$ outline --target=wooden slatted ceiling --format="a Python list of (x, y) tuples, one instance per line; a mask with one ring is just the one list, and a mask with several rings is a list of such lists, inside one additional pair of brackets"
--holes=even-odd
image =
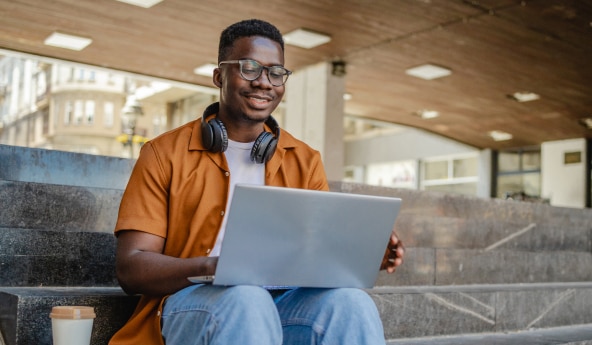
[[(345, 106), (349, 114), (418, 127), (481, 148), (499, 149), (535, 145), (545, 141), (592, 136), (592, 132), (578, 124), (580, 118), (592, 116), (592, 2), (577, 0), (483, 0), (479, 1), (447, 0), (228, 0), (165, 0), (152, 8), (144, 9), (112, 0), (2, 0), (0, 4), (0, 48), (62, 59), (212, 87), (211, 79), (193, 74), (193, 69), (202, 64), (216, 61), (218, 35), (228, 25), (241, 19), (257, 17), (272, 22), (284, 33), (302, 27), (331, 34), (332, 42), (310, 50), (286, 46), (286, 66), (295, 70), (323, 61), (342, 59), (347, 62), (346, 90), (354, 96)], [(79, 53), (45, 46), (42, 41), (54, 30), (93, 38), (93, 44)], [(421, 80), (405, 75), (405, 69), (428, 62), (439, 64), (454, 70), (452, 76), (432, 81)], [(518, 91), (534, 91), (542, 96), (537, 102), (521, 103), (510, 100), (506, 95)], [(495, 143), (486, 133), (492, 130), (505, 130), (514, 135), (514, 140)], [(425, 121), (412, 114), (421, 109), (436, 109), (442, 116)]]

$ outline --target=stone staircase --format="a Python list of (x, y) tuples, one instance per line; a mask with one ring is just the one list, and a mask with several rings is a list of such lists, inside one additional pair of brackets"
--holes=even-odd
[(395, 196), (403, 198), (403, 208), (395, 227), (408, 249), (405, 263), (395, 275), (381, 274), (371, 293), (382, 315), (388, 344), (568, 344), (592, 344), (592, 210), (560, 208), (549, 205), (402, 190), (397, 190), (333, 182), (332, 189), (343, 192)]
[[(592, 344), (592, 210), (568, 209), (539, 204), (384, 188), (332, 181), (332, 191), (402, 197), (404, 206), (395, 226), (407, 249), (406, 262), (394, 275), (380, 274), (375, 289), (368, 290), (381, 312), (388, 344)], [(122, 192), (134, 162), (123, 159), (0, 145), (0, 345), (51, 345), (50, 309), (55, 305), (75, 304), (95, 306), (97, 314), (92, 339), (92, 345), (104, 345), (132, 312), (138, 297), (125, 295), (117, 285), (114, 272), (115, 239), (112, 233)]]

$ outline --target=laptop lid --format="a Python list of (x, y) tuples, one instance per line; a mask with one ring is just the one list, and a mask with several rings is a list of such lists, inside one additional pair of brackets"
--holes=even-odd
[[(369, 288), (374, 285), (401, 203), (401, 199), (377, 196), (276, 187), (238, 184), (235, 188), (229, 211), (225, 234), (213, 284), (220, 285), (295, 286), (302, 287), (346, 287)], [(196, 277), (190, 277), (193, 282), (203, 282)]]

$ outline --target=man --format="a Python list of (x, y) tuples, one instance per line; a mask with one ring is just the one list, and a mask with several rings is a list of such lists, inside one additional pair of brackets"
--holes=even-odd
[[(202, 118), (166, 133), (145, 144), (137, 161), (122, 199), (115, 231), (117, 238), (117, 277), (125, 292), (142, 295), (135, 312), (128, 322), (111, 340), (111, 345), (128, 344), (248, 344), (384, 344), (383, 329), (374, 303), (366, 293), (357, 289), (299, 289), (272, 291), (252, 286), (223, 287), (208, 285), (192, 285), (186, 277), (214, 274), (225, 225), (224, 214), (235, 183), (251, 183), (321, 190), (329, 190), (319, 153), (286, 132), (281, 131), (270, 115), (280, 102), (285, 90), (284, 84), (291, 72), (284, 68), (284, 48), (281, 34), (272, 24), (258, 20), (248, 20), (231, 25), (220, 35), (219, 66), (213, 73), (213, 82), (220, 90), (220, 101), (207, 108)], [(392, 273), (402, 262), (403, 249), (394, 233), (381, 267)]]

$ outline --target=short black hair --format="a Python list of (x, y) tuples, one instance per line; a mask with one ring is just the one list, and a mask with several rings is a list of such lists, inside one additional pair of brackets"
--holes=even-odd
[(244, 20), (231, 25), (224, 30), (221, 34), (219, 43), (218, 62), (225, 60), (228, 55), (229, 55), (233, 45), (236, 40), (244, 37), (261, 36), (279, 43), (284, 52), (284, 43), (283, 38), (279, 30), (273, 25), (265, 21), (256, 19), (247, 19), (249, 20)]

